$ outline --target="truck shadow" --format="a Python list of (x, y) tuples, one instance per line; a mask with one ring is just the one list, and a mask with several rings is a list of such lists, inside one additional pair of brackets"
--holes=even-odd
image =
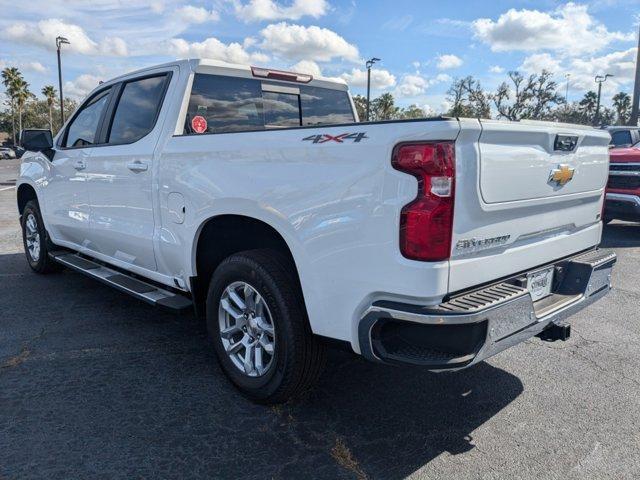
[(201, 322), (191, 315), (177, 316), (159, 311), (70, 271), (44, 277), (30, 273), (22, 254), (0, 255), (0, 338), (0, 425), (11, 425), (0, 439), (0, 464), (8, 478), (31, 476), (43, 478), (85, 478), (92, 475), (114, 478), (405, 478), (444, 452), (459, 455), (474, 448), (473, 432), (519, 397), (524, 388), (518, 377), (485, 363), (458, 373), (432, 374), (419, 369), (374, 365), (350, 354), (332, 351), (321, 384), (303, 400), (271, 408), (249, 403), (230, 386), (217, 365)]
[(607, 248), (632, 248), (640, 246), (640, 223), (632, 223), (616, 221), (605, 226), (603, 233), (601, 246)]

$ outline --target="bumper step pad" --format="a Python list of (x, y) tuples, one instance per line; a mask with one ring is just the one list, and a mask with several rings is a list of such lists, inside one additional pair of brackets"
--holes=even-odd
[(192, 300), (186, 296), (164, 289), (91, 260), (74, 253), (65, 251), (50, 253), (51, 259), (71, 269), (84, 274), (88, 276), (150, 304), (174, 311), (183, 311), (193, 307)]

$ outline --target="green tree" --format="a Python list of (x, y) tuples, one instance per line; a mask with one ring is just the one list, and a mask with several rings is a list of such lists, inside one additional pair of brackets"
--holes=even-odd
[(597, 104), (597, 94), (593, 91), (588, 91), (580, 101), (578, 105), (580, 109), (583, 113), (588, 123), (593, 123), (596, 108)]
[(399, 112), (399, 108), (395, 104), (394, 96), (390, 93), (385, 93), (375, 99), (371, 102), (370, 115), (373, 121), (397, 119)]
[(359, 95), (355, 95), (353, 98), (354, 103), (360, 122), (366, 121), (366, 97)]
[(425, 118), (428, 116), (424, 109), (421, 108), (417, 105), (413, 104), (406, 108), (401, 109), (398, 116), (402, 119), (414, 119)]
[(10, 86), (11, 94), (15, 100), (18, 111), (18, 124), (19, 126), (18, 131), (22, 132), (23, 126), (23, 113), (28, 100), (35, 96), (30, 92), (28, 83), (21, 77), (13, 80)]
[(16, 67), (7, 67), (1, 72), (2, 82), (5, 87), (10, 108), (11, 116), (12, 133), (13, 143), (15, 144), (16, 139), (15, 118), (15, 99), (13, 86), (17, 80), (22, 78), (22, 75)]
[(614, 109), (616, 113), (617, 121), (617, 125), (626, 125), (629, 121), (631, 105), (631, 96), (624, 92), (620, 92), (613, 96), (612, 100)]
[(49, 112), (49, 127), (52, 132), (53, 130), (53, 108), (55, 103), (57, 92), (55, 88), (51, 85), (47, 85), (42, 88), (42, 93), (46, 100), (48, 106)]

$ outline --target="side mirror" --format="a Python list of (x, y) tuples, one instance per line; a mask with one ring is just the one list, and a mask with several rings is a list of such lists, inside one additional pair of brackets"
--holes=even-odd
[(20, 146), (26, 150), (47, 153), (53, 148), (53, 138), (51, 130), (39, 129), (23, 129), (20, 135)]

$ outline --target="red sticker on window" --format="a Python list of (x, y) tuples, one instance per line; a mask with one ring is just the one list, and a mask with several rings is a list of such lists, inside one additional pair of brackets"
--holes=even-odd
[(193, 117), (191, 121), (191, 125), (194, 132), (199, 134), (207, 131), (207, 123), (206, 119), (202, 116), (198, 115)]

